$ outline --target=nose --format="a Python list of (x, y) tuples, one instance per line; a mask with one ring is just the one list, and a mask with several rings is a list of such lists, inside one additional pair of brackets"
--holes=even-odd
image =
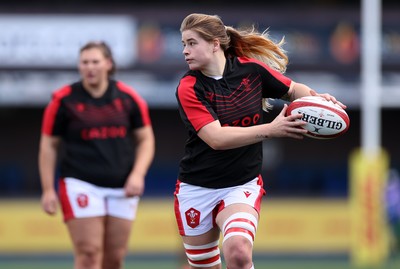
[(184, 55), (188, 55), (189, 53), (187, 47), (184, 47), (182, 53)]

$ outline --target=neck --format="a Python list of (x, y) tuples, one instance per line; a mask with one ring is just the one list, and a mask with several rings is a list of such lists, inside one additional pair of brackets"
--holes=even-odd
[(87, 92), (94, 98), (98, 98), (104, 95), (108, 87), (108, 81), (109, 80), (101, 81), (101, 82), (97, 84), (91, 84), (84, 81), (83, 84), (84, 87)]
[(224, 72), (226, 61), (226, 59), (224, 53), (219, 53), (215, 59), (215, 62), (211, 64), (210, 63), (210, 68), (207, 69), (202, 71), (202, 72), (204, 75), (212, 77), (217, 76), (222, 76)]

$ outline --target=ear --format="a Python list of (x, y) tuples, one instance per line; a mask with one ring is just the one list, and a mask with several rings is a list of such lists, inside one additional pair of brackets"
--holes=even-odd
[(107, 68), (109, 72), (113, 67), (113, 63), (111, 59), (107, 59)]
[(220, 41), (218, 39), (214, 39), (213, 44), (213, 52), (216, 52), (220, 47)]

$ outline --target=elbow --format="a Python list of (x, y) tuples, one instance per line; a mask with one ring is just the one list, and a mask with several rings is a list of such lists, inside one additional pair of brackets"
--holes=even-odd
[(205, 142), (214, 150), (224, 150), (228, 149), (227, 145), (226, 144), (223, 140), (217, 139), (212, 139), (212, 140)]

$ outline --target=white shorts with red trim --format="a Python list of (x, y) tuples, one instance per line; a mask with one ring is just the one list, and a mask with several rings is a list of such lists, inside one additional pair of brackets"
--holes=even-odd
[(251, 206), (259, 213), (262, 197), (265, 193), (261, 176), (243, 185), (218, 189), (211, 189), (192, 185), (178, 181), (175, 193), (175, 213), (180, 235), (184, 236), (195, 236), (203, 234), (207, 232), (216, 226), (215, 219), (218, 213), (227, 206), (237, 203), (247, 204)]
[(59, 196), (65, 221), (74, 218), (80, 218), (106, 216), (106, 215), (130, 220), (135, 220), (137, 209), (140, 198), (138, 197), (126, 197), (123, 188), (110, 188), (100, 187), (78, 179), (68, 177), (60, 180), (59, 185)]

